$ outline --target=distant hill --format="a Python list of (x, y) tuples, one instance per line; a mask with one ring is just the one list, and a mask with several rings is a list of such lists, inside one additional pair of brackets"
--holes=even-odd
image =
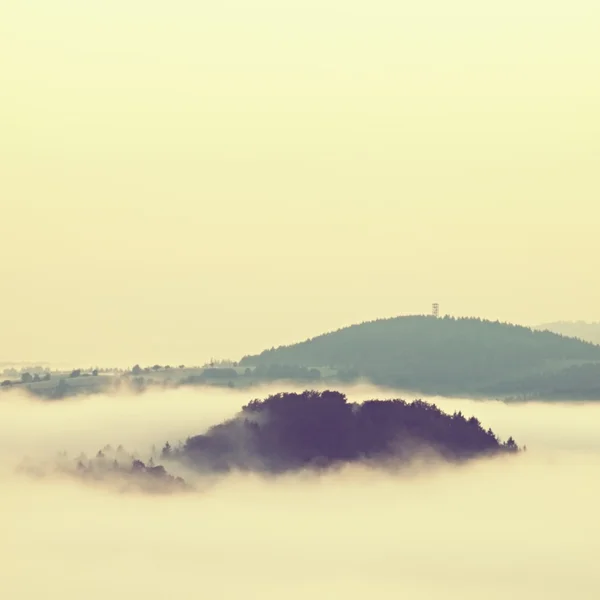
[(558, 322), (548, 323), (536, 327), (537, 330), (546, 330), (566, 336), (573, 337), (596, 344), (600, 344), (600, 322), (594, 322), (590, 323), (582, 321), (560, 321)]
[[(600, 346), (547, 331), (539, 331), (521, 326), (472, 318), (417, 316), (404, 316), (358, 324), (316, 337), (297, 344), (267, 350), (258, 355), (244, 357), (239, 365), (259, 367), (277, 366), (328, 367), (336, 370), (341, 379), (366, 378), (377, 384), (432, 394), (501, 395), (505, 396), (525, 394), (535, 396), (557, 386), (566, 394), (571, 388), (574, 397), (578, 397), (578, 379), (571, 368), (600, 362)], [(587, 398), (593, 385), (589, 380), (590, 373), (600, 373), (600, 368), (586, 371)], [(563, 386), (562, 376), (568, 377)], [(600, 399), (600, 378), (598, 387)]]

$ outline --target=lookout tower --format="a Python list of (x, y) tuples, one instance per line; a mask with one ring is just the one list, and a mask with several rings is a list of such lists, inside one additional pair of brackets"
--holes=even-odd
[(432, 308), (432, 315), (434, 318), (438, 318), (439, 316), (439, 303), (433, 303)]

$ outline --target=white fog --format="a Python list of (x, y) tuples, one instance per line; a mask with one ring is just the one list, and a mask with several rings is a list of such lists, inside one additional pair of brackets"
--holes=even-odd
[[(60, 451), (93, 453), (106, 444), (121, 445), (143, 456), (154, 445), (183, 440), (232, 415), (250, 400), (284, 388), (280, 387), (238, 392), (204, 388), (146, 393), (139, 396), (100, 396), (46, 403), (7, 393), (0, 403), (0, 532), (3, 588), (11, 600), (54, 597), (64, 600), (196, 598), (329, 599), (387, 598), (434, 599), (596, 599), (600, 593), (600, 579), (596, 572), (600, 529), (596, 506), (600, 483), (600, 407), (582, 404), (521, 404), (434, 399), (442, 409), (475, 415), (503, 439), (512, 435), (528, 451), (512, 457), (482, 460), (462, 468), (446, 466), (394, 476), (355, 466), (329, 475), (315, 476), (305, 473), (266, 480), (258, 476), (231, 475), (192, 494), (159, 496), (120, 493), (67, 480), (31, 479), (13, 470), (24, 456), (51, 457)], [(399, 397), (397, 393), (365, 386), (343, 388), (350, 400)]]

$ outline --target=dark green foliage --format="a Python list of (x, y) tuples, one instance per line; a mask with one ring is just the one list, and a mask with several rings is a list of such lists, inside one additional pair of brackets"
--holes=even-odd
[(351, 381), (359, 376), (370, 379), (373, 383), (435, 394), (482, 394), (492, 392), (496, 387), (508, 393), (521, 391), (518, 383), (530, 376), (559, 370), (572, 363), (600, 360), (600, 346), (565, 337), (546, 331), (537, 331), (524, 327), (472, 318), (438, 318), (423, 316), (411, 316), (379, 320), (349, 327), (290, 346), (267, 350), (256, 356), (245, 356), (240, 364), (264, 369), (268, 368), (326, 366), (339, 370), (341, 380)]
[(600, 344), (600, 322), (594, 322), (590, 323), (582, 321), (571, 322), (565, 321), (561, 321), (559, 322), (549, 323), (536, 327), (536, 329), (552, 331), (559, 334), (591, 342), (596, 344)]
[(589, 363), (587, 364), (575, 365), (555, 371), (537, 373), (523, 378), (515, 382), (511, 382), (490, 386), (487, 390), (490, 394), (501, 395), (507, 395), (517, 390), (519, 394), (517, 398), (522, 399), (530, 399), (541, 398), (549, 400), (567, 400), (571, 399), (584, 400), (600, 400), (600, 363)]
[(317, 381), (321, 378), (321, 374), (319, 370), (314, 368), (309, 368), (302, 366), (269, 364), (271, 365), (258, 365), (252, 374), (256, 379), (275, 380), (312, 381)]

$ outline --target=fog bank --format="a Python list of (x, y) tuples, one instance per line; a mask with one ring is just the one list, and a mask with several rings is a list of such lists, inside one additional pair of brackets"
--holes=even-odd
[[(0, 399), (0, 556), (6, 597), (16, 600), (58, 595), (65, 600), (112, 598), (266, 598), (396, 598), (427, 599), (516, 598), (531, 599), (598, 598), (600, 583), (595, 573), (600, 550), (596, 500), (600, 467), (600, 407), (588, 405), (540, 404), (511, 405), (455, 400), (438, 400), (442, 409), (476, 416), (502, 437), (512, 436), (529, 451), (509, 460), (484, 460), (462, 468), (446, 467), (394, 477), (355, 466), (320, 478), (306, 474), (267, 480), (254, 476), (232, 475), (197, 493), (156, 497), (139, 494), (125, 495), (60, 480), (33, 480), (13, 474), (14, 465), (25, 455), (47, 457), (59, 451), (93, 453), (106, 444), (121, 445), (144, 456), (154, 444), (183, 440), (234, 414), (246, 401), (276, 391), (291, 391), (291, 385), (250, 392), (212, 389), (171, 390), (134, 397), (97, 397), (44, 404), (9, 393)], [(398, 397), (398, 393), (361, 386), (344, 389), (350, 400)]]

